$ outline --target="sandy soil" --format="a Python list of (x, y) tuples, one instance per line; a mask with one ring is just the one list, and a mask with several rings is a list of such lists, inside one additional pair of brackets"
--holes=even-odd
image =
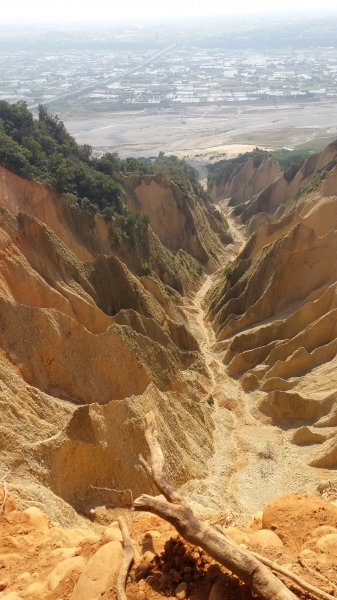
[(194, 334), (198, 340), (209, 375), (210, 382), (207, 399), (212, 398), (214, 402), (214, 454), (208, 465), (208, 476), (203, 480), (192, 480), (183, 487), (183, 491), (196, 510), (209, 514), (226, 510), (241, 522), (250, 514), (260, 510), (265, 503), (284, 493), (302, 491), (317, 493), (317, 486), (322, 475), (306, 465), (304, 448), (291, 443), (286, 431), (263, 421), (260, 414), (256, 412), (256, 407), (261, 397), (261, 392), (245, 393), (239, 382), (229, 376), (223, 363), (223, 354), (216, 341), (215, 334), (207, 318), (207, 294), (212, 285), (221, 274), (225, 265), (236, 257), (245, 242), (245, 231), (243, 226), (236, 221), (224, 199), (219, 206), (226, 216), (234, 240), (233, 244), (228, 246), (222, 260), (222, 267), (215, 274), (206, 276), (200, 289), (185, 303), (185, 311)]
[(278, 105), (257, 103), (220, 106), (188, 106), (181, 108), (162, 109), (158, 108), (102, 114), (79, 119), (65, 119), (66, 127), (79, 143), (87, 143), (102, 150), (112, 149), (119, 152), (121, 156), (156, 156), (160, 150), (181, 156), (198, 157), (205, 160), (213, 156), (219, 157), (241, 151), (237, 146), (248, 149), (257, 145), (265, 147), (293, 147), (305, 143), (311, 143), (315, 146), (320, 139), (322, 148), (328, 141), (337, 137), (337, 119), (336, 102), (330, 101), (320, 102), (296, 102)]

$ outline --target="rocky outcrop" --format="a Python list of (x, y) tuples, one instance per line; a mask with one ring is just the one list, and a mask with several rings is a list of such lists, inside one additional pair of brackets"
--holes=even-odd
[(202, 201), (193, 194), (184, 193), (179, 187), (165, 176), (159, 173), (154, 176), (131, 176), (126, 180), (125, 185), (127, 195), (126, 203), (130, 210), (144, 214), (148, 216), (152, 229), (164, 245), (175, 254), (182, 249), (206, 266), (210, 271), (214, 270), (217, 265), (216, 259), (222, 250), (222, 243), (227, 243), (231, 241), (223, 216), (216, 209), (206, 196)]
[(285, 208), (285, 204), (290, 198), (301, 190), (316, 174), (326, 167), (336, 158), (337, 152), (337, 145), (335, 142), (326, 147), (322, 152), (309, 156), (303, 164), (299, 167), (292, 165), (278, 178), (258, 194), (239, 206), (235, 210), (236, 214), (240, 215), (241, 220), (246, 223), (251, 219), (262, 212), (262, 215), (281, 215)]
[(81, 262), (92, 262), (97, 256), (113, 254), (126, 264), (133, 273), (140, 276), (148, 272), (157, 276), (166, 284), (182, 292), (195, 285), (201, 270), (200, 266), (192, 256), (181, 251), (175, 255), (162, 244), (151, 228), (135, 226), (127, 231), (123, 231), (117, 220), (110, 220), (84, 210), (64, 197), (36, 182), (23, 179), (0, 166), (0, 206), (13, 215), (23, 214), (44, 224), (69, 251)]
[(262, 153), (248, 159), (231, 173), (230, 176), (219, 184), (214, 186), (211, 191), (211, 195), (215, 201), (222, 198), (230, 198), (229, 202), (230, 206), (239, 206), (244, 204), (259, 194), (281, 176), (281, 172), (278, 164), (266, 153)]
[[(291, 430), (290, 437), (294, 444), (313, 447), (307, 459), (314, 466), (336, 467), (335, 434), (332, 429), (337, 403), (336, 387), (337, 335), (336, 321), (337, 309), (337, 272), (334, 259), (337, 249), (337, 177), (335, 168), (317, 191), (303, 195), (288, 213), (277, 221), (263, 225), (252, 235), (227, 274), (221, 277), (209, 296), (210, 307), (209, 314), (216, 330), (217, 337), (229, 375), (240, 380), (245, 391), (258, 390), (262, 393), (258, 402), (259, 411), (273, 423)], [(323, 156), (329, 157), (330, 149)], [(318, 452), (316, 444), (322, 446)]]
[(274, 221), (279, 219), (289, 208), (288, 204), (290, 199), (300, 194), (301, 189), (306, 187), (315, 176), (331, 166), (337, 155), (337, 145), (334, 141), (321, 152), (311, 155), (301, 164), (293, 164), (282, 174), (277, 163), (266, 154), (262, 153), (245, 161), (231, 173), (229, 177), (211, 190), (212, 197), (216, 200), (224, 198), (229, 198), (229, 205), (234, 207), (233, 213), (240, 217), (241, 221), (248, 225), (250, 233), (268, 225), (271, 219)]
[(151, 410), (155, 412), (160, 429), (160, 437), (165, 455), (166, 469), (167, 476), (178, 485), (194, 478), (204, 476), (206, 472), (206, 465), (212, 450), (211, 422), (204, 406), (177, 393), (161, 393), (152, 383), (141, 397), (137, 396), (102, 406), (95, 404), (77, 409), (54, 443), (52, 452), (47, 450), (43, 460), (50, 466), (50, 489), (80, 511), (101, 505), (122, 506), (130, 507), (130, 492), (134, 497), (144, 492), (154, 493), (154, 489), (144, 470), (139, 465), (139, 453), (146, 455), (146, 444), (142, 429), (145, 414)]
[[(69, 502), (78, 509), (102, 501), (102, 494), (87, 493), (91, 485), (143, 490), (149, 487), (145, 477), (136, 467), (140, 445), (138, 429), (146, 410), (155, 410), (166, 434), (166, 449), (178, 457), (182, 466), (176, 479), (180, 482), (193, 475), (200, 478), (211, 449), (209, 406), (206, 411), (199, 398), (207, 394), (208, 375), (199, 351), (199, 345), (190, 329), (181, 306), (184, 301), (182, 294), (195, 286), (202, 271), (198, 262), (183, 249), (178, 249), (179, 235), (175, 254), (166, 248), (150, 227), (133, 227), (121, 238), (116, 233), (118, 222), (90, 214), (37, 183), (26, 181), (0, 168), (0, 357), (3, 412), (1, 424), (1, 463), (20, 472), (15, 484), (17, 496), (24, 502), (26, 497), (48, 498), (51, 515), (70, 514)], [(193, 227), (185, 233), (186, 247), (193, 248), (194, 239), (199, 240), (205, 235), (197, 232), (203, 221), (194, 220), (190, 210)], [(214, 233), (218, 251), (222, 247), (219, 237)], [(195, 440), (203, 440), (201, 452)]]

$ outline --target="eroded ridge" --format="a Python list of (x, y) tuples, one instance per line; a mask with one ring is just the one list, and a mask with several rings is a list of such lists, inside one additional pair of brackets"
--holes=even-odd
[[(336, 311), (337, 271), (335, 261), (337, 237), (337, 170), (332, 168), (317, 190), (304, 193), (292, 204), (284, 205), (279, 218), (267, 219), (250, 238), (229, 270), (219, 277), (209, 296), (209, 316), (215, 329), (218, 350), (222, 353), (227, 374), (238, 382), (247, 393), (252, 410), (261, 422), (270, 423), (277, 426), (281, 438), (288, 448), (287, 463), (300, 456), (309, 465), (326, 469), (337, 468), (336, 407), (337, 398), (336, 361), (337, 344)], [(307, 482), (313, 482), (318, 476), (318, 470), (308, 468)], [(321, 477), (328, 477), (328, 471), (319, 471)]]

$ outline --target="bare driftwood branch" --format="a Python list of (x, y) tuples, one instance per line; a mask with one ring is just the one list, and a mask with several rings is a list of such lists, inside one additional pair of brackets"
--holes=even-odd
[(135, 510), (149, 511), (170, 522), (187, 541), (204, 549), (209, 555), (236, 575), (246, 583), (254, 593), (264, 600), (295, 600), (296, 596), (266, 567), (259, 561), (238, 545), (234, 546), (218, 534), (214, 528), (206, 526), (197, 520), (190, 508), (175, 504), (171, 504), (164, 500), (145, 495), (143, 495), (134, 501)]
[[(299, 564), (305, 569), (313, 576), (330, 585), (333, 589), (337, 591), (336, 584), (331, 581), (325, 576), (309, 566), (306, 562), (301, 553), (298, 558)], [(320, 590), (320, 594), (324, 594), (319, 596), (316, 590), (310, 590), (309, 588), (305, 588), (324, 600), (329, 600), (336, 597), (328, 594)], [(311, 588), (314, 586), (310, 586)]]
[[(293, 581), (303, 589), (324, 600), (336, 600), (335, 597), (312, 585), (305, 580), (304, 579), (265, 557), (257, 553), (250, 551), (251, 554), (257, 558), (267, 566), (285, 576)], [(333, 584), (329, 580), (325, 580), (332, 586), (333, 588)], [(316, 575), (318, 574), (312, 569), (311, 571)]]
[[(250, 554), (255, 557), (267, 566), (291, 580), (305, 590), (313, 594), (323, 600), (334, 600), (335, 597), (314, 586), (299, 576), (286, 569), (277, 563), (269, 559), (258, 553), (251, 551), (246, 551)], [(334, 588), (335, 586), (331, 581), (306, 565), (303, 557), (299, 556), (299, 561), (302, 567), (307, 569), (312, 574), (329, 584)], [(220, 526), (214, 526), (228, 541), (234, 545), (236, 545), (235, 543)]]
[(161, 492), (169, 502), (185, 505), (183, 498), (178, 493), (168, 481), (164, 478), (163, 474), (164, 458), (161, 446), (158, 440), (158, 432), (156, 424), (155, 416), (153, 412), (148, 412), (145, 417), (145, 421), (146, 427), (145, 432), (145, 436), (150, 452), (150, 465), (141, 454), (139, 460), (153, 481)]
[(134, 551), (129, 533), (128, 528), (125, 521), (123, 517), (119, 517), (118, 522), (121, 532), (123, 540), (123, 555), (121, 565), (118, 576), (117, 581), (116, 588), (117, 600), (128, 600), (125, 591), (127, 578), (131, 565), (134, 559)]
[(12, 473), (13, 470), (11, 468), (0, 480), (0, 481), (3, 485), (3, 498), (2, 502), (0, 506), (0, 520), (2, 516), (5, 509), (6, 504), (8, 497), (8, 484), (6, 480), (8, 476)]
[(4, 478), (2, 481), (3, 485), (3, 500), (0, 506), (0, 520), (2, 516), (5, 509), (6, 503), (8, 496), (8, 489), (7, 482)]
[(245, 582), (255, 594), (263, 600), (296, 600), (296, 596), (275, 576), (269, 568), (264, 565), (255, 557), (232, 541), (228, 540), (226, 536), (220, 535), (214, 527), (207, 526), (200, 522), (173, 487), (164, 477), (162, 472), (164, 460), (163, 455), (158, 439), (158, 434), (154, 414), (150, 413), (146, 415), (146, 439), (150, 450), (151, 462), (150, 466), (142, 457), (141, 462), (153, 480), (165, 499), (144, 495), (136, 499), (134, 503), (135, 510), (152, 512), (171, 523), (182, 537), (189, 542), (202, 548), (213, 558), (232, 572)]

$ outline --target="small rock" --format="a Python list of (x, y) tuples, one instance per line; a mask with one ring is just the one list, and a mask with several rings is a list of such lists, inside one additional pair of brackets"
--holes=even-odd
[(311, 536), (311, 537), (315, 538), (316, 537), (321, 537), (328, 534), (337, 534), (337, 528), (331, 526), (325, 525), (318, 527), (312, 531)]
[(187, 597), (188, 591), (188, 587), (186, 582), (181, 582), (177, 587), (175, 591), (175, 596), (180, 600), (185, 600)]
[(259, 511), (251, 516), (246, 525), (246, 529), (248, 529), (252, 531), (256, 531), (262, 529), (263, 525), (262, 524), (263, 511)]
[(144, 562), (142, 562), (136, 567), (135, 574), (136, 581), (138, 581), (145, 578), (148, 574), (150, 568), (148, 564)]
[(140, 563), (142, 562), (142, 557), (137, 547), (135, 545), (134, 547), (134, 565), (136, 566)]
[(316, 547), (323, 552), (329, 554), (337, 556), (337, 535), (336, 533), (332, 533), (323, 536), (318, 539), (316, 543)]
[(119, 528), (114, 527), (110, 527), (106, 529), (105, 530), (102, 535), (102, 541), (105, 543), (113, 541), (117, 541), (122, 542), (123, 540), (121, 532)]
[(16, 553), (11, 553), (7, 552), (9, 553), (0, 554), (0, 561), (3, 562), (7, 563), (8, 562), (15, 562), (18, 560), (20, 560), (20, 555)]
[(32, 574), (29, 572), (25, 571), (17, 576), (17, 580), (21, 581), (25, 581), (32, 578)]
[(3, 580), (1, 581), (0, 582), (0, 591), (1, 591), (5, 590), (8, 585), (8, 582)]
[(283, 547), (283, 543), (281, 540), (274, 532), (267, 529), (262, 529), (253, 533), (249, 535), (249, 546), (253, 546), (258, 545), (262, 547), (266, 547), (281, 548)]
[(27, 591), (30, 594), (34, 594), (35, 599), (36, 598), (38, 597), (45, 598), (46, 594), (46, 589), (45, 585), (40, 582), (34, 582), (28, 586)]
[(235, 542), (238, 544), (247, 544), (249, 539), (247, 534), (246, 534), (242, 532), (238, 529), (234, 527), (229, 527), (225, 529), (225, 533)]
[(302, 555), (304, 559), (315, 558), (317, 558), (318, 555), (313, 551), (310, 549), (306, 548), (301, 551), (301, 555)]
[(64, 560), (58, 564), (56, 566), (50, 574), (48, 578), (48, 586), (51, 591), (55, 590), (61, 582), (68, 578), (73, 571), (77, 571), (81, 573), (86, 563), (85, 559), (81, 556), (77, 556)]
[(70, 597), (70, 600), (93, 600), (109, 592), (119, 570), (122, 557), (122, 546), (120, 542), (116, 541), (112, 541), (104, 545), (96, 551), (94, 555), (90, 558), (83, 571)]
[(148, 550), (143, 555), (143, 560), (147, 563), (149, 564), (150, 563), (153, 561), (156, 555), (152, 552)]
[(100, 536), (93, 531), (88, 529), (76, 528), (64, 530), (64, 529), (59, 530), (56, 528), (49, 530), (55, 532), (55, 535), (60, 534), (60, 539), (63, 541), (63, 545), (73, 547), (79, 544), (83, 544), (87, 542), (91, 543), (95, 543), (100, 541)]
[(28, 517), (28, 522), (31, 527), (37, 531), (44, 532), (48, 531), (49, 527), (47, 516), (43, 514), (41, 510), (36, 507), (32, 506), (22, 512)]

